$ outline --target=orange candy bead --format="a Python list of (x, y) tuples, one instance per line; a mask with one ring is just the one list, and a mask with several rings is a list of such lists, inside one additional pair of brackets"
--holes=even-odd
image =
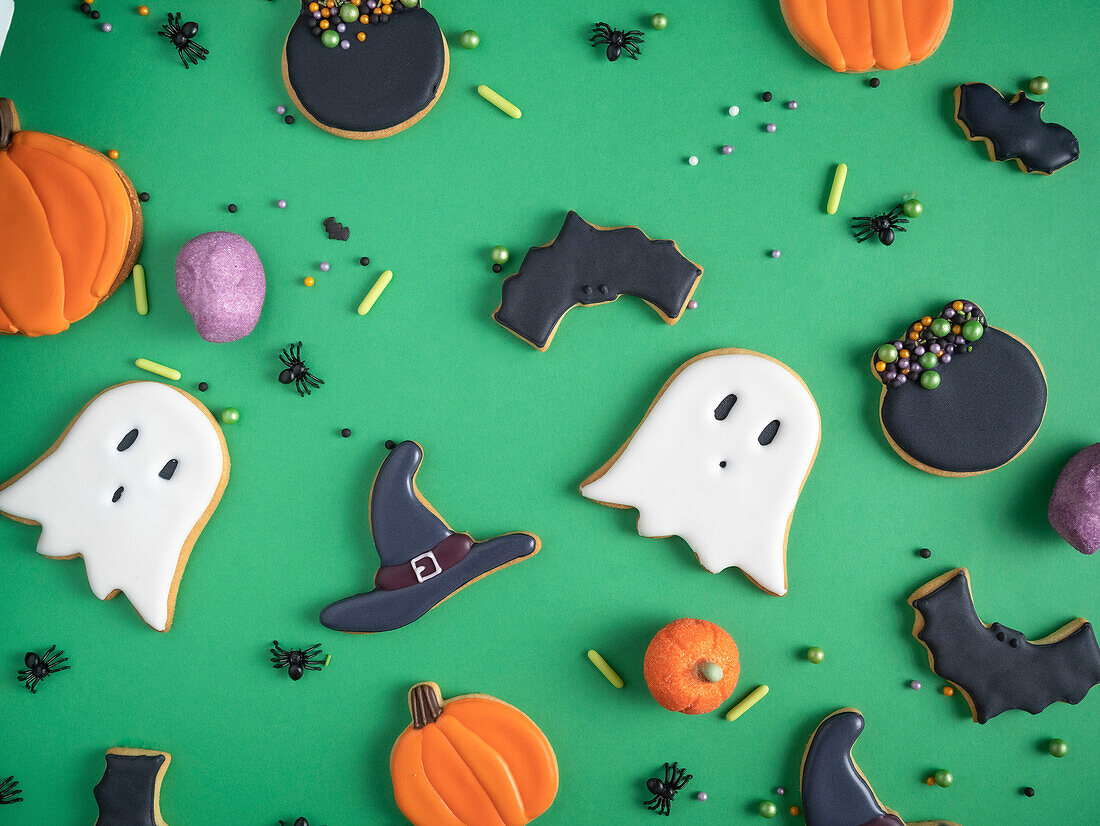
[(311, 287), (315, 285), (315, 280), (313, 276), (308, 276), (303, 279), (303, 284), (307, 287)]
[(319, 29), (325, 30), (329, 28), (329, 24), (328, 20), (323, 19), (318, 22)]
[(875, 365), (876, 372), (883, 372), (886, 368), (886, 363), (882, 361), (878, 361)]
[(949, 697), (953, 696), (954, 692), (954, 688), (950, 686), (946, 686), (942, 688), (942, 692), (945, 696)]
[(112, 149), (107, 152), (107, 156), (112, 160), (117, 160), (119, 157), (119, 151)]
[(925, 316), (921, 321), (922, 325), (926, 327), (932, 324), (932, 320), (930, 316)]
[(963, 310), (963, 302), (958, 300), (952, 303), (952, 307), (955, 311), (960, 312)]
[(361, 42), (365, 41), (366, 37), (365, 33), (359, 31), (356, 35), (357, 41)]
[[(644, 677), (651, 693), (660, 705), (667, 709), (688, 714), (700, 714), (712, 711), (731, 695), (738, 681), (740, 669), (738, 648), (729, 633), (713, 623), (701, 619), (682, 618), (668, 624), (655, 635), (647, 648), (643, 665)], [(713, 664), (721, 668), (722, 678), (713, 683), (703, 676), (703, 666)]]
[(149, 13), (149, 8), (143, 5), (139, 6), (137, 10), (139, 15), (143, 16), (147, 16)]

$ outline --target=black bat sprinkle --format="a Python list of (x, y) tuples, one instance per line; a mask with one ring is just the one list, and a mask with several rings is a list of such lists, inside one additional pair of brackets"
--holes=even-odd
[(349, 240), (350, 234), (350, 229), (337, 221), (331, 216), (323, 220), (323, 225), (328, 235), (328, 239), (345, 241)]

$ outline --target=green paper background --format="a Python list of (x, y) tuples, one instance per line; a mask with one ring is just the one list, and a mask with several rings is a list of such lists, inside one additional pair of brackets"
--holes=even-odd
[[(970, 568), (979, 614), (1040, 638), (1075, 616), (1100, 616), (1096, 560), (1076, 553), (1046, 523), (1047, 498), (1063, 462), (1096, 439), (1097, 300), (1095, 47), (1100, 10), (1094, 3), (960, 2), (940, 51), (920, 66), (882, 74), (882, 87), (823, 68), (791, 40), (774, 0), (677, 4), (663, 33), (650, 30), (646, 4), (527, 2), (431, 5), (452, 47), (449, 85), (435, 109), (412, 129), (380, 142), (341, 141), (300, 118), (289, 127), (272, 110), (287, 100), (278, 60), (297, 2), (187, 3), (211, 59), (186, 72), (156, 31), (166, 7), (139, 18), (132, 0), (95, 2), (115, 30), (106, 35), (68, 3), (21, 0), (0, 64), (0, 94), (15, 99), (24, 126), (121, 152), (120, 165), (151, 199), (144, 207), (150, 315), (136, 315), (131, 284), (62, 336), (0, 339), (0, 480), (19, 471), (47, 448), (85, 402), (107, 385), (151, 377), (131, 365), (140, 355), (174, 366), (211, 411), (239, 407), (241, 423), (224, 428), (232, 459), (231, 483), (187, 565), (169, 634), (148, 630), (123, 597), (101, 604), (89, 591), (81, 561), (51, 562), (34, 553), (38, 529), (0, 519), (0, 776), (17, 775), (26, 802), (0, 809), (1, 824), (90, 824), (105, 750), (118, 744), (172, 752), (161, 803), (169, 824), (271, 824), (303, 815), (315, 826), (403, 822), (393, 800), (387, 754), (408, 719), (405, 691), (417, 680), (436, 680), (446, 696), (483, 691), (518, 705), (544, 729), (558, 754), (562, 785), (545, 824), (652, 823), (643, 781), (672, 759), (695, 774), (672, 817), (700, 823), (758, 822), (758, 801), (776, 799), (787, 824), (806, 738), (826, 713), (854, 705), (868, 718), (855, 755), (880, 798), (910, 821), (940, 816), (970, 826), (1028, 823), (1093, 824), (1100, 771), (1100, 692), (1034, 717), (1014, 711), (978, 727), (960, 696), (946, 699), (911, 631), (907, 594), (956, 564)], [(735, 570), (707, 576), (682, 541), (638, 538), (634, 513), (595, 506), (575, 488), (626, 439), (669, 374), (694, 354), (729, 346), (765, 351), (801, 373), (820, 405), (824, 438), (789, 532), (787, 597), (766, 596)], [(879, 387), (866, 368), (869, 349), (956, 296), (979, 301), (993, 323), (1025, 339), (1041, 357), (1050, 383), (1047, 419), (1031, 448), (1010, 466), (978, 478), (943, 479), (913, 470), (885, 444), (876, 416)], [(479, 582), (407, 628), (383, 635), (347, 636), (320, 627), (316, 613), (330, 601), (368, 588), (377, 562), (367, 522), (367, 493), (389, 437), (423, 443), (422, 493), (454, 527), (480, 537), (522, 528), (542, 536), (540, 555)], [(553, 237), (569, 207), (599, 225), (636, 224), (704, 266), (696, 309), (671, 328), (636, 299), (567, 315), (547, 353), (528, 347), (489, 319), (501, 293), (487, 251), (505, 243), (515, 257)], [(650, 698), (640, 671), (646, 643), (661, 624), (687, 614), (728, 628), (740, 647), (743, 673), (734, 700), (764, 682), (772, 693), (737, 722), (667, 713)], [(1051, 78), (1047, 116), (1076, 132), (1084, 158), (1051, 178), (1024, 174), (965, 140), (952, 118), (952, 87), (976, 79), (1011, 93), (1038, 72)], [(240, 232), (257, 247), (268, 275), (267, 301), (257, 329), (243, 341), (219, 346), (201, 341), (174, 291), (173, 258), (187, 238), (213, 229)], [(891, 248), (851, 241), (846, 218), (884, 209), (914, 191), (927, 210)], [(332, 666), (295, 684), (267, 665), (270, 639), (299, 647), (322, 641)], [(642, 60), (609, 64), (586, 40), (598, 19), (646, 31)], [(73, 666), (31, 696), (14, 677), (25, 650), (63, 646)], [(325, 386), (306, 400), (278, 383), (278, 349), (297, 339)], [(836, 161), (850, 165), (840, 213), (827, 217), (822, 207)], [(367, 318), (354, 309), (383, 268), (395, 278)], [(485, 82), (524, 109), (513, 122), (474, 93)], [(615, 691), (584, 658), (596, 647), (627, 680)], [(351, 227), (351, 242), (328, 241), (319, 222), (330, 214)], [(923, 778), (941, 766), (955, 773), (952, 789), (927, 788)], [(456, 41), (466, 27), (480, 31), (481, 48), (466, 53)], [(1062, 761), (1044, 753), (1051, 736), (1070, 742)], [(810, 644), (827, 651), (818, 667), (803, 658)]]

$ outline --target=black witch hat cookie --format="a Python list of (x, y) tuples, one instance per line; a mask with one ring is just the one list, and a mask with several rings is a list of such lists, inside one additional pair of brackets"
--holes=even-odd
[(530, 557), (540, 549), (540, 538), (530, 533), (509, 533), (480, 543), (465, 533), (455, 533), (420, 494), (414, 479), (423, 459), (423, 450), (416, 442), (406, 441), (395, 446), (380, 467), (370, 494), (370, 524), (381, 565), (374, 578), (375, 588), (369, 592), (345, 598), (326, 607), (319, 616), (323, 625), (334, 630), (356, 633), (369, 633), (393, 630), (409, 624), (464, 587), (498, 569)]
[(1079, 158), (1079, 145), (1075, 136), (1068, 128), (1056, 123), (1045, 123), (1040, 116), (1045, 103), (1031, 99), (1022, 91), (1007, 101), (998, 90), (985, 83), (965, 83), (955, 88), (955, 119), (969, 141), (984, 141), (991, 161), (1015, 160), (1021, 171), (1049, 175)]
[[(850, 753), (864, 726), (864, 718), (858, 710), (847, 708), (836, 711), (821, 723), (811, 737), (803, 757), (800, 773), (800, 781), (803, 813), (807, 826), (906, 826), (898, 814), (881, 804)], [(907, 826), (958, 826), (951, 822), (940, 820), (909, 822)]]
[(446, 41), (435, 18), (416, 0), (372, 3), (335, 0), (335, 4), (302, 0), (300, 13), (287, 36), (282, 57), (282, 71), (285, 85), (296, 107), (317, 126), (341, 137), (363, 140), (383, 138), (406, 129), (422, 118), (437, 102), (446, 84), (449, 67), (449, 55)]
[(679, 321), (703, 272), (702, 268), (682, 255), (674, 241), (650, 239), (642, 230), (632, 226), (608, 228), (592, 225), (571, 209), (556, 239), (543, 246), (532, 247), (526, 255), (518, 272), (504, 280), (501, 303), (492, 315), (497, 322), (542, 352), (548, 348), (565, 314), (574, 307), (610, 303), (624, 294), (640, 298), (654, 308), (669, 326)]
[(969, 704), (975, 721), (982, 724), (1006, 710), (1015, 709), (1037, 714), (1054, 702), (1079, 703), (1100, 679), (1100, 650), (1091, 624), (1082, 618), (1076, 619), (1046, 637), (1031, 643), (1019, 632), (998, 623), (987, 625), (976, 615), (967, 568), (956, 568), (927, 583), (909, 597), (908, 602), (916, 613), (913, 635), (926, 647), (933, 671), (958, 688)]
[(1029, 446), (1044, 419), (1047, 397), (1046, 377), (1035, 353), (1023, 341), (1004, 331), (988, 325), (982, 309), (970, 301), (958, 300), (946, 304), (938, 314), (925, 316), (912, 323), (901, 338), (878, 346), (871, 356), (871, 369), (882, 384), (879, 419), (890, 445), (910, 464), (929, 473), (946, 476), (968, 476), (984, 473), (1010, 462)]

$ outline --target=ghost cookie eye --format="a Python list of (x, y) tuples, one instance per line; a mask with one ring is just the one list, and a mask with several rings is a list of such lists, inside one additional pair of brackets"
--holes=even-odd
[(762, 446), (767, 446), (771, 444), (778, 434), (781, 424), (779, 420), (772, 420), (761, 432), (758, 437), (758, 443)]
[(133, 428), (120, 441), (117, 446), (117, 452), (124, 452), (132, 446), (136, 440), (139, 434), (138, 428)]
[(737, 396), (731, 393), (724, 398), (714, 410), (714, 418), (719, 421), (724, 421), (728, 416), (737, 401)]
[(911, 381), (919, 381), (922, 388), (932, 390), (939, 386), (941, 377), (938, 371), (955, 357), (971, 352), (975, 343), (982, 337), (986, 328), (986, 318), (978, 306), (970, 301), (956, 300), (946, 305), (937, 317), (925, 316), (911, 324), (901, 339), (883, 344), (876, 349), (872, 357), (873, 369), (881, 382), (891, 388), (899, 387)]
[(176, 471), (179, 463), (177, 459), (169, 459), (158, 473), (159, 478), (166, 480), (170, 480)]

